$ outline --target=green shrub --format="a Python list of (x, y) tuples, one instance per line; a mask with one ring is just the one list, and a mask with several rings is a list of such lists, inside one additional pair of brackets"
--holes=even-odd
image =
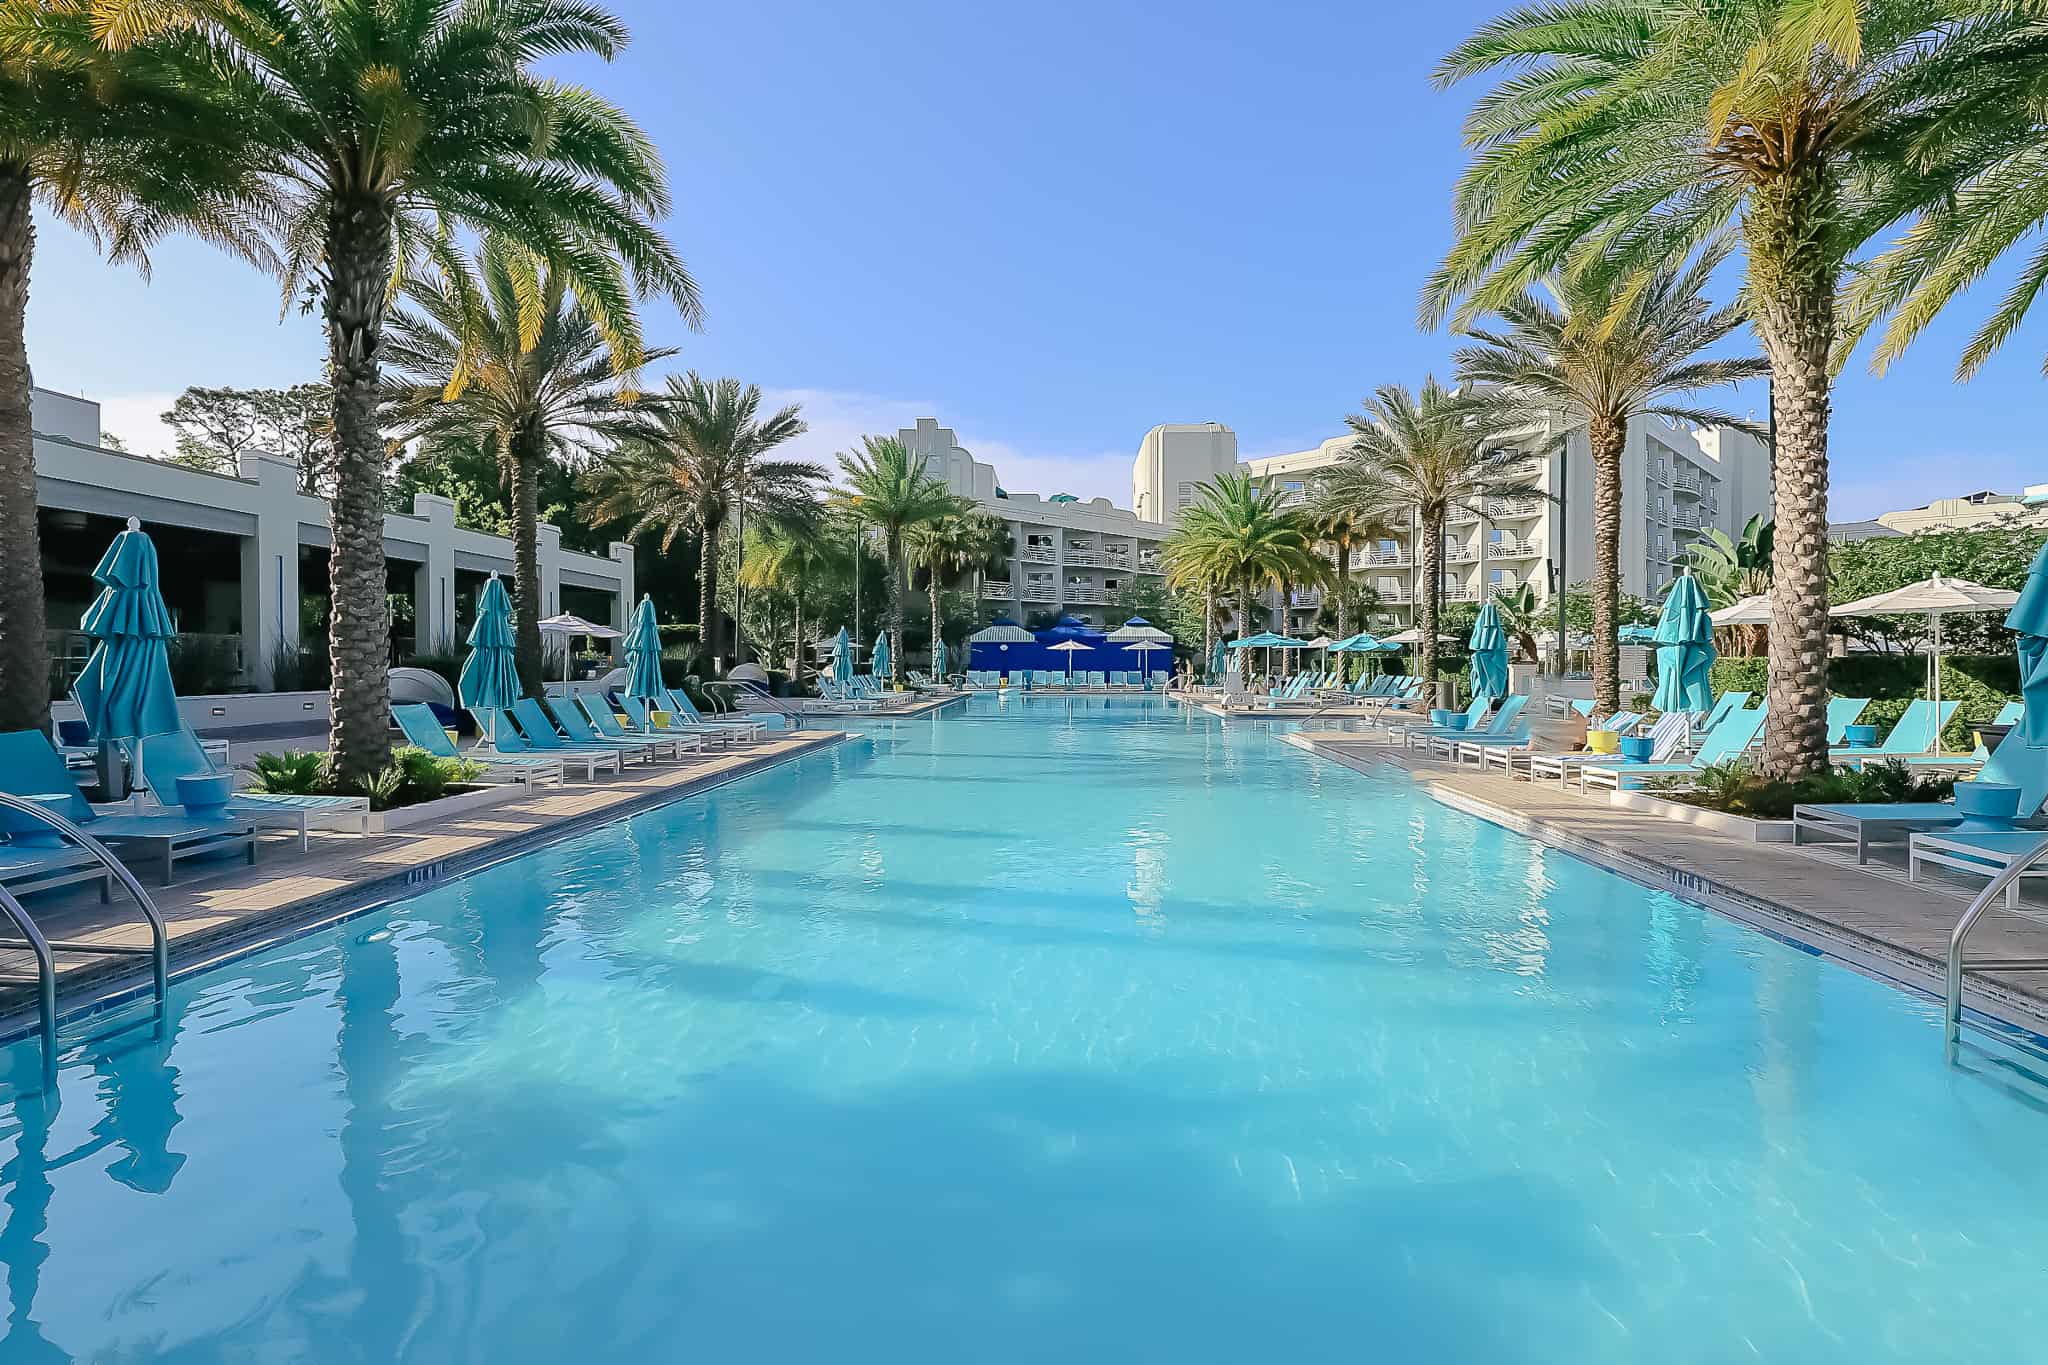
[(320, 795), (331, 787), (331, 777), (327, 754), (315, 751), (285, 751), (258, 754), (247, 767), (252, 776), (249, 790), (259, 794), (284, 795)]
[(1649, 784), (1649, 789), (1687, 804), (1756, 819), (1789, 819), (1795, 805), (1805, 803), (1918, 802), (1946, 800), (1953, 793), (1953, 778), (1922, 776), (1901, 762), (1866, 763), (1860, 770), (1845, 768), (1791, 782), (1764, 777), (1744, 762), (1710, 765), (1690, 777), (1660, 779)]
[(230, 692), (239, 684), (241, 673), (239, 642), (231, 637), (199, 635), (178, 635), (166, 643), (172, 684), (180, 695), (189, 696)]

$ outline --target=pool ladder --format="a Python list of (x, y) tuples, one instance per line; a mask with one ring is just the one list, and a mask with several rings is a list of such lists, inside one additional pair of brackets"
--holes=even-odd
[[(1952, 932), (1947, 955), (1945, 1002), (1945, 1058), (1952, 1066), (1958, 1059), (1962, 1022), (1967, 939), (1984, 917), (1999, 907), (2000, 900), (2025, 872), (2048, 858), (2048, 836), (2030, 850), (2000, 869), (1965, 911)], [(1974, 971), (2032, 972), (2048, 971), (2048, 958), (1987, 958), (1967, 965)], [(2042, 912), (2022, 909), (2015, 905), (2004, 907), (2009, 913), (2038, 922), (2048, 919)]]
[[(160, 911), (134, 876), (104, 845), (70, 820), (34, 802), (0, 792), (0, 807), (31, 817), (51, 827), (86, 851), (125, 887), (138, 906), (151, 932), (152, 946), (146, 947), (48, 939), (16, 896), (0, 886), (0, 915), (11, 921), (20, 938), (0, 938), (0, 948), (25, 949), (34, 957), (45, 1085), (55, 1085), (58, 1055), (57, 1036), (58, 1009), (55, 955), (61, 953), (107, 956), (148, 956), (151, 961), (155, 1020), (160, 1027), (165, 1019), (169, 970), (167, 932)], [(29, 977), (0, 975), (0, 981), (23, 982)]]

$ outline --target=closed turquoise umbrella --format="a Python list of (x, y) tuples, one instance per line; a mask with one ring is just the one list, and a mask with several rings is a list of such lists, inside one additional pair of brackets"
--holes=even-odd
[(832, 675), (835, 682), (844, 685), (850, 682), (853, 676), (852, 643), (847, 629), (842, 625), (834, 638), (832, 664)]
[(947, 674), (947, 650), (943, 638), (938, 638), (933, 641), (932, 651), (933, 655), (932, 670), (934, 679), (943, 681)]
[(1209, 677), (1214, 678), (1221, 675), (1226, 669), (1226, 643), (1219, 638), (1215, 643), (1209, 660), (1207, 670)]
[(624, 646), (628, 666), (627, 695), (651, 701), (660, 699), (663, 688), (661, 669), (662, 649), (657, 618), (649, 595), (644, 595), (634, 612)]
[(1499, 622), (1497, 608), (1491, 600), (1481, 608), (1468, 639), (1470, 654), (1468, 665), (1468, 680), (1474, 696), (1484, 695), (1498, 698), (1507, 694), (1509, 682), (1507, 640)]
[(467, 639), (472, 650), (459, 675), (459, 697), (466, 708), (493, 710), (511, 707), (522, 695), (515, 662), (512, 605), (501, 579), (494, 573), (487, 582), (478, 606), (477, 618)]
[(878, 681), (893, 675), (892, 661), (886, 632), (878, 635), (871, 659), (871, 673)]
[(92, 574), (103, 590), (81, 618), (81, 628), (97, 642), (73, 688), (94, 738), (103, 743), (177, 731), (182, 726), (169, 668), (167, 643), (177, 632), (159, 589), (157, 552), (136, 518), (128, 518), (127, 528), (116, 537)]
[(1659, 683), (1651, 705), (1663, 712), (1682, 711), (1705, 712), (1713, 708), (1710, 674), (1716, 655), (1713, 643), (1713, 624), (1708, 603), (1696, 580), (1689, 574), (1678, 579), (1669, 591), (1654, 636), (1657, 646)]
[(2048, 544), (2044, 544), (2032, 565), (2027, 582), (2005, 620), (2005, 626), (2018, 634), (2017, 648), (2020, 670), (2020, 687), (2025, 708), (2019, 729), (2025, 743), (2035, 747), (2048, 746)]

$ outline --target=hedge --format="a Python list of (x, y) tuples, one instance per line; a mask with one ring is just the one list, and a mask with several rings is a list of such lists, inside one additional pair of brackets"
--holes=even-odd
[[(1879, 725), (1881, 735), (1889, 731), (1913, 700), (1926, 696), (1926, 657), (1861, 654), (1829, 659), (1829, 688), (1835, 695), (1868, 697), (1872, 700), (1860, 720)], [(1943, 735), (1943, 747), (1954, 752), (1974, 746), (1970, 726), (1991, 720), (2001, 706), (2019, 697), (2018, 665), (2014, 654), (1990, 655), (1953, 655), (1945, 658), (1942, 671), (1944, 699), (1962, 703)], [(1762, 658), (1721, 658), (1712, 667), (1712, 687), (1717, 694), (1730, 690), (1748, 691), (1760, 700), (1767, 691), (1767, 661)]]

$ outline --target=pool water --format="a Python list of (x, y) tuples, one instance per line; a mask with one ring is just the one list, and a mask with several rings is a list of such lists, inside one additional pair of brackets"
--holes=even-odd
[[(1430, 801), (1406, 785), (1312, 760), (1255, 726), (1225, 727), (1142, 700), (976, 700), (931, 719), (871, 724), (862, 739), (501, 866), (180, 985), (170, 1039), (110, 1037), (67, 1060), (58, 1102), (14, 1096), (0, 1114), (6, 1324), (0, 1361), (839, 1362), (1859, 1362), (2042, 1359), (2048, 1339), (2048, 1111), (2026, 1079), (1943, 1068), (1934, 1007)], [(34, 1072), (33, 1045), (10, 1050), (12, 1075)]]

